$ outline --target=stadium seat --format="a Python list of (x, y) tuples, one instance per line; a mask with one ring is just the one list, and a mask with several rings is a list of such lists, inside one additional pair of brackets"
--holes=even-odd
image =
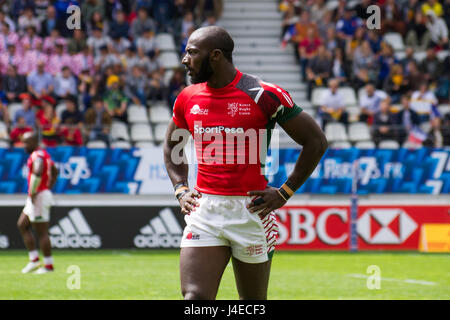
[(420, 64), (425, 58), (426, 56), (426, 52), (424, 51), (418, 51), (413, 54), (414, 59)]
[(450, 105), (448, 104), (440, 104), (442, 105), (438, 105), (438, 110), (442, 116), (443, 116), (448, 113), (450, 113)]
[(107, 148), (107, 144), (104, 141), (100, 140), (91, 140), (93, 141), (88, 141), (86, 145), (87, 148), (96, 149), (103, 149)]
[(9, 142), (5, 140), (0, 140), (0, 148), (9, 148), (10, 146)]
[(359, 149), (375, 149), (376, 147), (375, 143), (373, 141), (367, 140), (369, 141), (357, 141), (354, 146)]
[(343, 95), (344, 99), (344, 103), (346, 107), (352, 106), (356, 106), (358, 104), (355, 92), (353, 88), (349, 87), (342, 87), (337, 90)]
[(351, 143), (347, 141), (336, 141), (331, 144), (331, 148), (334, 149), (347, 149), (352, 147)]
[(353, 142), (371, 140), (371, 137), (370, 130), (367, 124), (363, 122), (356, 122), (354, 123), (350, 123), (348, 133), (349, 131), (349, 140)]
[(403, 143), (402, 148), (411, 149), (418, 149), (422, 147), (422, 144), (421, 144), (407, 141)]
[(420, 130), (425, 133), (428, 133), (430, 131), (431, 127), (431, 122), (427, 121), (429, 122), (424, 122), (421, 124), (420, 125)]
[(137, 105), (133, 104), (129, 106), (128, 106), (127, 110), (128, 118), (128, 122), (131, 123), (148, 123), (149, 121), (147, 114), (147, 111), (145, 107), (141, 105)]
[(9, 139), (9, 136), (7, 127), (5, 123), (1, 121), (0, 122), (0, 139)]
[(137, 124), (132, 124), (131, 129), (131, 137), (132, 141), (136, 142), (139, 141), (152, 141), (153, 137), (150, 125), (149, 124), (141, 123), (135, 123)]
[(446, 57), (449, 56), (450, 52), (449, 50), (440, 50), (437, 54), (438, 59), (441, 61), (445, 60)]
[(316, 110), (312, 108), (304, 108), (303, 111), (309, 115), (314, 118), (316, 115)]
[(146, 148), (152, 148), (156, 145), (152, 142), (148, 141), (139, 141), (134, 144), (134, 147), (139, 148), (145, 149)]
[(18, 112), (16, 111), (22, 108), (22, 104), (20, 103), (12, 103), (8, 105), (8, 107), (9, 117), (11, 121), (15, 121), (14, 120), (15, 113)]
[(62, 114), (65, 109), (66, 111), (66, 104), (63, 102), (56, 105), (55, 109), (55, 113), (57, 117), (57, 118), (61, 120), (62, 118)]
[(162, 123), (158, 124), (154, 127), (154, 133), (155, 141), (159, 142), (164, 141), (166, 132), (168, 127), (168, 124)]
[(163, 77), (163, 82), (166, 87), (169, 87), (170, 81), (174, 73), (174, 71), (170, 69), (168, 70), (166, 70)]
[(181, 63), (181, 61), (179, 57), (176, 53), (172, 52), (163, 52), (159, 55), (158, 59), (161, 66), (166, 69), (171, 69), (175, 68), (180, 67)]
[(311, 102), (313, 106), (318, 106), (322, 105), (323, 99), (323, 94), (329, 89), (320, 87), (318, 88), (314, 88), (312, 91)]
[(403, 51), (405, 50), (405, 46), (401, 34), (396, 32), (389, 32), (384, 34), (383, 40), (389, 44), (393, 47), (394, 51)]
[(348, 141), (348, 138), (345, 126), (341, 123), (328, 123), (325, 127), (325, 133), (326, 137), (329, 142), (342, 141)]
[(383, 140), (378, 144), (378, 148), (381, 149), (399, 149), (400, 146), (398, 142), (394, 140)]
[(176, 51), (176, 46), (172, 35), (168, 33), (160, 33), (156, 35), (155, 39), (158, 49), (162, 51)]
[(130, 149), (131, 147), (131, 146), (130, 142), (126, 141), (115, 141), (111, 143), (111, 148), (124, 149)]
[(125, 123), (116, 121), (112, 123), (111, 128), (111, 137), (113, 141), (123, 140), (124, 141), (130, 141), (130, 136), (128, 132), (128, 127)]
[(151, 106), (149, 109), (149, 117), (151, 122), (158, 123), (165, 123), (170, 121), (172, 117), (168, 107), (164, 105), (158, 104), (157, 105)]
[(346, 110), (348, 112), (349, 116), (349, 121), (352, 122), (357, 122), (359, 119), (360, 112), (360, 108), (357, 106), (349, 106), (351, 107), (347, 107)]

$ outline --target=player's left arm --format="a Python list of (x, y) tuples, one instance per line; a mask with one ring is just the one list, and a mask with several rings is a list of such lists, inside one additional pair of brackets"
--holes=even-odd
[(260, 204), (256, 204), (251, 202), (248, 206), (250, 212), (255, 212), (262, 210), (259, 214), (261, 218), (272, 211), (282, 207), (287, 201), (304, 183), (312, 173), (316, 167), (326, 150), (328, 146), (327, 140), (323, 132), (312, 117), (305, 112), (301, 112), (280, 125), (293, 140), (302, 146), (302, 150), (297, 160), (293, 171), (289, 176), (286, 182), (279, 188), (267, 186), (265, 190), (255, 191), (249, 191), (247, 195), (260, 197), (264, 202)]

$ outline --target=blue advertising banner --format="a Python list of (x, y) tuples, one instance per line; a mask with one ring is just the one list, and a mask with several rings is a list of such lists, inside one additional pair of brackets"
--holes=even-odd
[[(450, 190), (450, 150), (424, 148), (413, 150), (404, 149), (392, 150), (372, 149), (366, 150), (352, 149), (329, 149), (312, 175), (297, 193), (331, 194), (351, 194), (352, 178), (358, 177), (358, 194), (374, 194), (393, 193), (448, 194)], [(143, 149), (96, 149), (65, 147), (47, 148), (60, 171), (59, 178), (53, 192), (68, 194), (93, 193), (156, 194), (172, 194), (172, 187), (164, 166), (162, 147)], [(28, 156), (23, 149), (15, 148), (11, 149), (0, 149), (0, 194), (26, 193), (27, 189), (26, 175), (27, 171), (25, 164)], [(267, 160), (268, 176), (271, 185), (280, 186), (292, 170), (300, 151), (296, 149), (280, 149), (276, 152), (271, 152)], [(195, 162), (190, 167), (190, 184), (195, 183)], [(356, 171), (352, 169), (355, 160), (359, 162)]]

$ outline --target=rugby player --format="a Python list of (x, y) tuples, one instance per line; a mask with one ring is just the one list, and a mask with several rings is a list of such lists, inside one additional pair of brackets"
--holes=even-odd
[[(50, 215), (50, 210), (52, 203), (52, 195), (51, 190), (57, 180), (58, 170), (55, 166), (49, 154), (43, 149), (39, 148), (39, 141), (37, 133), (33, 132), (28, 132), (23, 135), (23, 140), (25, 149), (30, 155), (27, 161), (28, 173), (28, 195), (25, 206), (18, 220), (17, 224), (28, 252), (29, 258), (29, 263), (22, 269), (22, 273), (29, 273), (34, 271), (38, 274), (48, 273), (53, 271), (53, 259), (51, 253), (51, 245), (48, 232), (48, 226)], [(40, 248), (43, 254), (43, 267), (40, 263), (39, 254), (36, 248), (36, 243), (31, 228), (33, 227), (36, 232), (38, 237)]]
[[(181, 289), (184, 299), (215, 299), (223, 272), (231, 256), (239, 299), (267, 299), (268, 283), (272, 257), (277, 235), (276, 219), (273, 211), (283, 206), (294, 193), (307, 179), (316, 167), (327, 148), (326, 138), (314, 120), (293, 102), (288, 92), (276, 85), (264, 82), (254, 76), (242, 73), (234, 67), (232, 57), (234, 42), (225, 30), (216, 26), (199, 28), (189, 37), (183, 62), (194, 85), (186, 87), (178, 96), (173, 109), (173, 117), (166, 133), (164, 148), (165, 165), (186, 222), (180, 246), (180, 273)], [(276, 122), (303, 148), (294, 169), (284, 184), (278, 188), (269, 186), (264, 174), (262, 156), (251, 162), (252, 153), (259, 152), (261, 134), (270, 139), (270, 132), (265, 133), (264, 129), (273, 129)], [(185, 143), (189, 133), (193, 137), (198, 163), (197, 183), (193, 190), (188, 185), (188, 166), (185, 155), (179, 145)], [(225, 139), (227, 135), (244, 135), (245, 143), (236, 146), (236, 139)], [(255, 131), (258, 140), (251, 140)], [(245, 161), (237, 161), (244, 155)], [(182, 129), (185, 134), (178, 134)], [(236, 160), (230, 163), (229, 158)]]

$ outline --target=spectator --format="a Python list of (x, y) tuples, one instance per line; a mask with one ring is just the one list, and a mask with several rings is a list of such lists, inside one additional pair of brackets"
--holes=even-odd
[(153, 16), (157, 25), (157, 32), (167, 32), (171, 33), (173, 30), (171, 24), (171, 15), (173, 8), (173, 1), (159, 0), (153, 0), (152, 7)]
[(362, 0), (356, 5), (354, 9), (355, 9), (356, 16), (360, 18), (361, 20), (365, 22), (371, 15), (370, 11), (367, 10), (370, 5), (372, 5), (371, 0)]
[(333, 58), (331, 74), (331, 77), (334, 78), (338, 79), (340, 83), (344, 83), (347, 82), (349, 72), (347, 62), (345, 61), (343, 52), (341, 48), (335, 48), (333, 52), (334, 53)]
[(60, 74), (56, 75), (54, 81), (54, 93), (58, 99), (64, 99), (68, 97), (68, 96), (72, 96), (77, 94), (77, 84), (75, 79), (69, 67), (64, 65)]
[[(292, 37), (291, 40), (295, 45), (297, 48), (299, 43), (307, 37), (308, 29), (313, 29), (315, 33), (315, 37), (319, 36), (318, 35), (318, 32), (317, 25), (314, 23), (310, 21), (310, 16), (308, 11), (305, 10), (301, 13), (300, 20), (296, 23), (295, 28), (295, 33)], [(296, 50), (297, 56), (297, 58), (299, 58), (298, 53)]]
[(0, 57), (1, 71), (3, 75), (6, 71), (9, 65), (13, 65), (17, 68), (19, 67), (22, 62), (23, 58), (23, 57), (17, 50), (15, 45), (11, 43), (7, 45), (8, 50), (7, 51), (0, 54)]
[(438, 58), (434, 49), (432, 48), (428, 48), (426, 52), (426, 56), (424, 60), (421, 62), (420, 66), (420, 70), (422, 73), (423, 78), (428, 81), (432, 80), (433, 79), (438, 79), (442, 71), (442, 64)]
[(9, 126), (10, 118), (8, 109), (7, 105), (0, 100), (0, 122), (2, 122), (7, 126)]
[(27, 93), (25, 93), (20, 95), (20, 99), (22, 100), (22, 108), (21, 108), (15, 112), (13, 120), (13, 125), (17, 126), (19, 117), (23, 117), (27, 126), (34, 128), (36, 124), (36, 115), (31, 105), (31, 95)]
[(378, 62), (372, 50), (368, 41), (365, 41), (355, 50), (353, 60), (353, 67), (354, 81), (355, 87), (359, 88), (361, 83), (366, 83), (372, 81), (376, 81), (378, 74)]
[(59, 135), (62, 140), (62, 145), (73, 146), (78, 147), (83, 145), (83, 139), (82, 134), (80, 128), (70, 124), (70, 122), (66, 123), (68, 124), (62, 126), (60, 130)]
[(448, 45), (448, 28), (444, 20), (444, 19), (437, 17), (433, 10), (426, 11), (426, 26), (430, 34), (431, 43), (430, 45), (440, 50), (443, 49), (447, 49)]
[(416, 62), (416, 60), (414, 57), (414, 49), (411, 47), (406, 47), (405, 52), (405, 56), (404, 58), (400, 60), (400, 63), (407, 74), (407, 67), (409, 63), (409, 62), (413, 61)]
[(306, 80), (306, 68), (308, 64), (308, 61), (315, 57), (317, 54), (318, 47), (322, 44), (322, 40), (318, 37), (313, 29), (308, 29), (307, 37), (300, 42), (298, 48), (300, 59), (302, 78), (304, 80)]
[(125, 95), (135, 104), (138, 105), (146, 106), (147, 104), (148, 89), (148, 79), (146, 75), (139, 66), (135, 65), (131, 70), (131, 72), (127, 75), (125, 88), (124, 91)]
[(385, 80), (389, 75), (390, 74), (392, 65), (398, 63), (398, 62), (394, 55), (394, 51), (391, 45), (388, 44), (383, 42), (382, 45), (382, 49), (378, 59), (379, 70), (378, 77), (378, 82), (377, 87), (382, 87), (383, 84)]
[(406, 79), (409, 88), (408, 88), (411, 92), (419, 90), (420, 84), (423, 80), (423, 75), (421, 71), (419, 70), (418, 65), (416, 61), (410, 61), (407, 66), (406, 69), (406, 75), (407, 73)]
[(111, 67), (116, 64), (120, 64), (121, 62), (119, 57), (114, 54), (109, 52), (107, 46), (102, 46), (99, 51), (100, 51), (98, 55), (94, 58), (94, 65), (96, 70), (103, 73), (106, 68)]
[(94, 67), (94, 58), (90, 52), (89, 48), (87, 46), (83, 48), (81, 52), (74, 54), (72, 54), (71, 58), (72, 62), (70, 65), (72, 72), (77, 76), (79, 75), (82, 70), (88, 70), (92, 74), (95, 72)]
[(216, 25), (217, 23), (215, 16), (212, 12), (209, 12), (206, 16), (206, 18), (201, 25), (201, 27), (205, 27), (212, 26)]
[(367, 40), (369, 43), (371, 50), (374, 54), (378, 54), (381, 50), (382, 40), (379, 34), (376, 30), (369, 30), (367, 34)]
[(395, 114), (395, 127), (397, 131), (397, 136), (399, 144), (403, 144), (408, 136), (412, 128), (420, 125), (420, 120), (419, 116), (415, 111), (410, 108), (410, 98), (406, 95), (401, 96), (401, 103), (402, 109)]
[(101, 46), (102, 47), (107, 46), (111, 43), (111, 40), (109, 36), (104, 36), (101, 28), (95, 27), (92, 31), (92, 35), (88, 37), (87, 42), (87, 44), (91, 51), (94, 55), (95, 56), (99, 55)]
[(27, 91), (26, 84), (26, 78), (22, 75), (17, 74), (17, 68), (13, 65), (9, 65), (7, 69), (7, 73), (2, 76), (2, 90), (6, 96), (8, 102), (15, 102), (20, 101), (19, 96)]
[(64, 124), (71, 124), (79, 126), (82, 126), (83, 117), (80, 111), (78, 110), (77, 105), (77, 98), (74, 96), (67, 96), (64, 101), (65, 103), (65, 109), (61, 114), (61, 123)]
[(109, 45), (110, 52), (114, 54), (123, 54), (126, 50), (131, 45), (130, 41), (126, 38), (121, 37), (118, 33), (113, 32), (112, 40)]
[(147, 10), (144, 8), (139, 8), (137, 14), (138, 12), (137, 18), (133, 20), (130, 31), (131, 35), (133, 38), (135, 40), (139, 38), (145, 30), (149, 29), (155, 32), (156, 30), (155, 22), (149, 17), (148, 16)]
[(139, 59), (136, 54), (137, 49), (135, 48), (137, 47), (132, 44), (129, 48), (126, 49), (124, 54), (121, 55), (120, 59), (122, 63), (123, 68), (127, 71), (125, 72), (130, 72), (133, 67), (137, 65), (138, 65)]
[(35, 99), (39, 100), (44, 96), (53, 94), (54, 87), (53, 76), (49, 73), (45, 71), (45, 61), (39, 61), (37, 65), (37, 69), (29, 74), (27, 78), (27, 84), (28, 92), (32, 94)]
[(13, 45), (17, 46), (19, 43), (20, 39), (18, 34), (10, 29), (10, 26), (6, 23), (5, 22), (1, 24), (0, 43), (0, 52), (3, 52), (7, 50), (9, 45)]
[(42, 44), (43, 41), (42, 38), (37, 35), (35, 26), (31, 25), (30, 25), (25, 28), (25, 32), (23, 36), (21, 37), (20, 42), (21, 48), (24, 50), (35, 49)]
[(437, 97), (442, 103), (449, 102), (450, 94), (450, 56), (447, 56), (444, 60), (442, 64), (442, 72), (440, 75), (439, 79), (437, 79), (437, 87), (435, 92)]
[(149, 29), (144, 29), (143, 33), (142, 34), (136, 41), (136, 46), (138, 50), (142, 50), (144, 54), (149, 56), (149, 58), (153, 60), (159, 53), (159, 49), (158, 49), (156, 41), (154, 37), (154, 33)]
[(346, 43), (350, 41), (353, 37), (356, 31), (359, 27), (363, 26), (362, 20), (354, 14), (354, 12), (352, 8), (347, 7), (345, 11), (344, 16), (340, 19), (338, 21), (336, 25), (337, 34), (340, 39), (345, 40)]
[(79, 80), (78, 91), (81, 96), (82, 104), (83, 107), (82, 110), (85, 111), (91, 107), (91, 98), (97, 95), (97, 85), (93, 78), (90, 74), (90, 70), (88, 69), (83, 69), (79, 75)]
[(313, 58), (308, 62), (307, 69), (308, 93), (308, 99), (310, 99), (313, 87), (318, 87), (325, 86), (330, 76), (330, 71), (332, 67), (332, 62), (324, 46), (320, 44), (318, 51), (317, 56)]
[(18, 29), (19, 33), (24, 32), (27, 27), (29, 26), (33, 26), (38, 33), (40, 32), (40, 22), (38, 18), (34, 16), (33, 9), (32, 7), (26, 7), (23, 12), (18, 19)]
[(182, 39), (184, 39), (188, 38), (188, 34), (190, 29), (195, 27), (194, 22), (194, 18), (192, 12), (188, 11), (184, 14), (184, 15), (176, 34), (176, 43), (181, 43)]
[(166, 89), (164, 85), (163, 78), (160, 72), (159, 71), (155, 71), (151, 73), (149, 87), (149, 99), (151, 100), (152, 104), (156, 102), (156, 100), (165, 100), (166, 98)]
[(385, 17), (381, 20), (382, 22), (382, 28), (383, 32), (397, 32), (403, 34), (405, 30), (406, 25), (402, 18), (402, 14), (400, 6), (396, 0), (386, 0), (383, 7), (382, 12), (382, 16)]
[(322, 23), (324, 18), (328, 11), (325, 0), (316, 0), (312, 6), (311, 9), (311, 21), (317, 24), (318, 25)]
[(383, 140), (398, 140), (398, 139), (394, 130), (395, 120), (395, 116), (390, 110), (389, 100), (383, 100), (380, 105), (380, 110), (375, 113), (373, 122), (372, 133), (373, 138), (375, 143), (378, 144)]
[[(44, 52), (50, 55), (57, 53), (55, 49), (57, 45), (62, 45), (63, 49), (63, 51), (65, 51), (67, 47), (67, 43), (66, 39), (61, 36), (59, 30), (57, 29), (53, 29), (48, 36), (46, 36), (43, 42), (42, 48)], [(74, 31), (79, 31), (80, 30), (76, 30)], [(75, 32), (74, 33), (75, 36)]]
[(420, 122), (422, 123), (430, 120), (431, 116), (435, 113), (435, 109), (437, 105), (437, 99), (433, 92), (428, 88), (428, 83), (424, 80), (420, 85), (419, 90), (412, 93), (411, 100), (411, 109), (419, 114)]
[(169, 83), (168, 90), (168, 105), (170, 109), (174, 104), (177, 97), (180, 92), (186, 87), (185, 74), (183, 69), (176, 69)]
[(123, 122), (127, 122), (127, 108), (128, 100), (120, 88), (120, 78), (116, 75), (110, 75), (107, 79), (107, 87), (106, 92), (104, 96), (104, 101), (106, 106), (106, 110), (107, 110), (111, 117)]
[(99, 0), (85, 0), (81, 6), (81, 15), (86, 23), (92, 20), (92, 16), (93, 16), (95, 12), (97, 12), (102, 20), (104, 19), (104, 13), (105, 15), (103, 1)]
[(408, 31), (405, 40), (405, 44), (414, 48), (418, 50), (425, 50), (429, 46), (430, 40), (430, 35), (425, 24), (425, 20), (424, 15), (421, 11), (417, 11), (415, 15), (415, 19), (410, 22), (407, 27)]
[(69, 41), (67, 45), (67, 49), (69, 52), (73, 52), (78, 53), (84, 50), (87, 45), (87, 41), (86, 41), (84, 32), (80, 29), (75, 29), (73, 33), (73, 36)]
[(374, 83), (368, 83), (365, 88), (359, 100), (360, 108), (360, 112), (359, 121), (365, 122), (372, 123), (374, 114), (379, 111), (381, 102), (387, 98), (387, 94), (383, 91), (379, 90), (376, 90)]
[(64, 47), (62, 43), (56, 43), (55, 49), (55, 53), (51, 54), (46, 65), (46, 71), (55, 77), (55, 76), (61, 72), (64, 66), (68, 66), (72, 63), (70, 55), (64, 52)]
[(87, 110), (85, 114), (85, 123), (87, 127), (87, 131), (89, 140), (102, 140), (109, 145), (110, 138), (109, 137), (110, 127), (112, 122), (112, 118), (105, 108), (102, 98), (97, 96), (92, 99), (93, 107)]
[(433, 12), (434, 16), (437, 17), (441, 17), (443, 14), (443, 8), (439, 1), (435, 0), (426, 0), (426, 2), (422, 4), (422, 7), (421, 7), (423, 14), (427, 14), (429, 11)]
[(14, 147), (21, 147), (25, 146), (23, 144), (22, 137), (26, 132), (30, 132), (33, 131), (33, 128), (27, 124), (24, 117), (22, 116), (18, 116), (17, 119), (15, 126), (12, 129), (10, 133), (10, 139)]
[(115, 19), (112, 20), (110, 27), (110, 32), (109, 34), (112, 38), (114, 33), (115, 34), (122, 38), (128, 38), (129, 34), (129, 31), (130, 27), (128, 21), (126, 21), (126, 17), (124, 11), (120, 10), (117, 10), (116, 14), (115, 12)]
[(329, 89), (323, 94), (323, 98), (322, 103), (319, 109), (319, 113), (322, 121), (322, 125), (324, 129), (327, 123), (331, 121), (338, 121), (344, 124), (348, 124), (348, 114), (345, 109), (344, 100), (345, 100), (341, 93), (338, 91), (339, 83), (337, 79), (331, 79), (329, 82)]
[(403, 69), (401, 64), (394, 64), (391, 69), (390, 74), (385, 80), (384, 85), (384, 90), (388, 93), (391, 98), (391, 103), (396, 104), (400, 102), (401, 97), (407, 90), (407, 81), (403, 74)]
[(54, 6), (51, 5), (47, 7), (45, 19), (42, 20), (40, 27), (40, 36), (44, 38), (50, 35), (53, 30), (59, 30), (61, 27), (61, 21), (57, 16), (56, 10)]
[(16, 30), (15, 26), (15, 22), (7, 15), (6, 15), (4, 11), (0, 9), (0, 25), (4, 23), (6, 23), (8, 26), (10, 30), (14, 32)]
[(54, 100), (52, 101), (49, 99), (42, 99), (42, 109), (37, 115), (38, 125), (42, 133), (42, 140), (43, 144), (47, 147), (52, 147), (57, 145), (60, 141), (59, 129), (58, 128), (59, 124), (59, 120), (56, 116), (53, 104)]
[[(427, 147), (438, 148), (442, 148), (444, 145), (444, 133), (442, 129), (441, 123), (441, 119), (437, 117), (433, 117), (431, 121), (431, 127), (427, 134), (426, 139), (423, 143), (423, 146)], [(448, 129), (444, 132), (448, 135)], [(448, 142), (449, 138), (447, 136), (445, 140), (447, 140)]]

